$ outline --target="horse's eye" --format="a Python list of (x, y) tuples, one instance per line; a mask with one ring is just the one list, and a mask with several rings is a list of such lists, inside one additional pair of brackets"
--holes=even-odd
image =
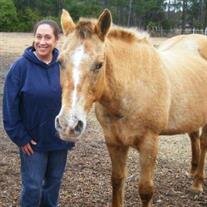
[(100, 63), (96, 63), (95, 66), (95, 70), (99, 70), (103, 65), (103, 63), (101, 61)]

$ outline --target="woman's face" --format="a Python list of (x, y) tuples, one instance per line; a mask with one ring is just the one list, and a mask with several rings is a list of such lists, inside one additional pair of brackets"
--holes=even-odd
[(53, 29), (50, 25), (46, 24), (42, 24), (40, 25), (39, 25), (36, 31), (35, 35), (34, 44), (34, 48), (36, 49), (36, 53), (38, 57), (42, 60), (48, 61), (46, 60), (51, 60), (52, 56), (52, 52), (56, 45), (58, 40), (55, 36), (54, 33)]

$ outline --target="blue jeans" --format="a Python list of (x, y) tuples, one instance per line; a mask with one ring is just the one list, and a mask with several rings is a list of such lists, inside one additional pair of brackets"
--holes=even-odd
[(20, 203), (21, 207), (57, 207), (59, 191), (66, 163), (68, 150), (61, 150), (46, 152), (34, 152), (34, 154), (29, 156), (25, 154), (20, 150), (21, 167), (22, 187)]

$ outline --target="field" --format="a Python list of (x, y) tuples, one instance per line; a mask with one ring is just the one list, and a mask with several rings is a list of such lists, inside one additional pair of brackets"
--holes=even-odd
[[(92, 111), (89, 116), (88, 125), (85, 135), (77, 142), (75, 147), (69, 154), (66, 170), (63, 181), (60, 196), (60, 207), (107, 207), (111, 201), (111, 187), (110, 183), (111, 165), (108, 153), (105, 145), (102, 131)], [(155, 207), (207, 207), (207, 183), (205, 179), (204, 192), (199, 194), (194, 194), (189, 190), (193, 179), (188, 177), (188, 173), (190, 166), (191, 151), (190, 148), (190, 142), (186, 134), (177, 136), (160, 137), (159, 153), (157, 163), (157, 167), (155, 177), (155, 192), (153, 202)], [(19, 197), (21, 186), (20, 182), (18, 149), (8, 138), (3, 130), (2, 121), (2, 112), (0, 111), (1, 122), (0, 127), (0, 190), (0, 207), (18, 207)], [(25, 47), (31, 45), (32, 37), (31, 33), (0, 33), (0, 103), (2, 103), (3, 88), (4, 80), (6, 74), (9, 66), (15, 59), (21, 55)], [(138, 185), (139, 173), (138, 153), (132, 149), (129, 154), (128, 165), (128, 175), (126, 181), (125, 207), (132, 207), (141, 206), (137, 188)], [(158, 45), (163, 39), (157, 38), (153, 38), (153, 44)], [(205, 170), (207, 173), (207, 163)]]

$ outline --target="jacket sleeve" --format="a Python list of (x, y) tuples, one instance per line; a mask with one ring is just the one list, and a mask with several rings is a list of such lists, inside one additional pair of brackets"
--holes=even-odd
[(3, 120), (4, 128), (10, 138), (14, 143), (20, 147), (20, 146), (24, 146), (26, 144), (32, 139), (25, 128), (22, 122), (20, 113), (19, 109), (20, 101), (20, 95), (21, 83), (17, 68), (14, 68), (18, 66), (12, 66), (6, 78), (4, 87), (3, 104)]

